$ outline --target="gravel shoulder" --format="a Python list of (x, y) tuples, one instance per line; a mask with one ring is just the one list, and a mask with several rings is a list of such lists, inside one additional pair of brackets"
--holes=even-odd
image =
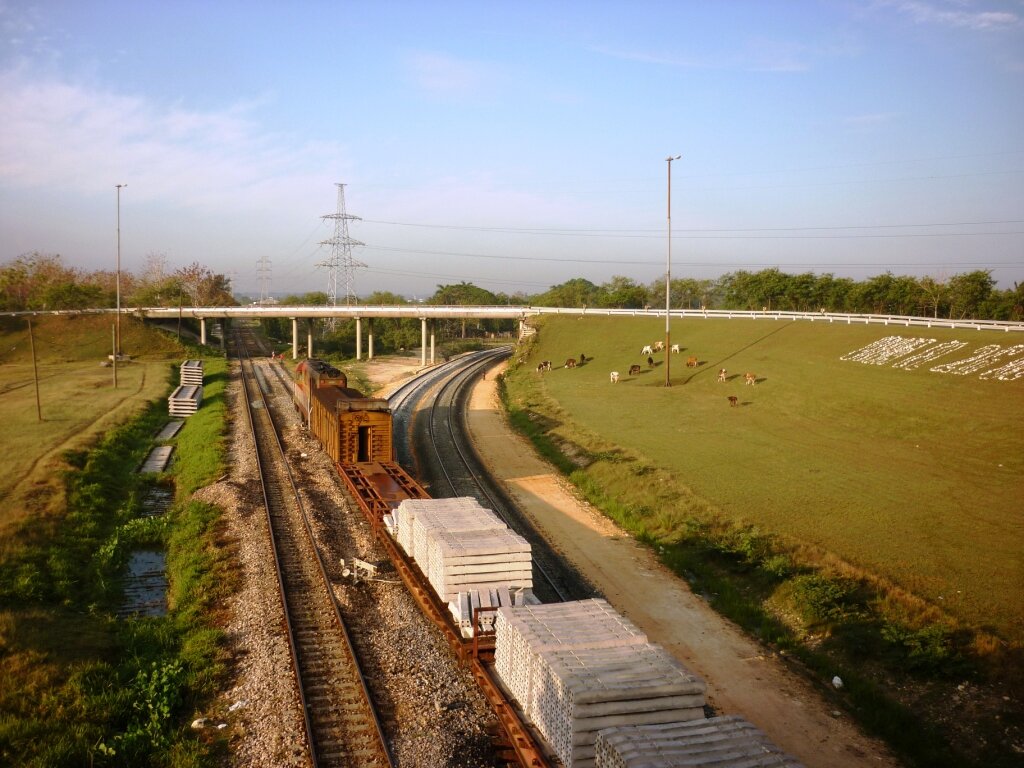
[(851, 768), (867, 765), (896, 766), (900, 764), (883, 744), (862, 734), (847, 717), (838, 714), (822, 694), (786, 660), (756, 644), (689, 590), (686, 584), (658, 562), (651, 552), (578, 498), (557, 472), (536, 455), (531, 445), (509, 427), (497, 396), (494, 375), (504, 369), (503, 363), (476, 385), (467, 420), (474, 444), (484, 461), (548, 539), (620, 611), (708, 683), (708, 702), (720, 714), (740, 714), (766, 732), (773, 742), (811, 768)]

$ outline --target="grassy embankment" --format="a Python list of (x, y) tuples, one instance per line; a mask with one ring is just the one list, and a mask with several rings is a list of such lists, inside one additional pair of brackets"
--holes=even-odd
[[(1018, 690), (1024, 626), (1024, 552), (1020, 538), (1024, 466), (1024, 384), (932, 372), (930, 366), (968, 357), (985, 344), (1018, 345), (1023, 339), (998, 333), (740, 320), (695, 320), (674, 322), (673, 335), (684, 351), (671, 359), (672, 388), (664, 387), (663, 355), (653, 371), (639, 355), (642, 346), (663, 337), (664, 325), (655, 320), (550, 318), (505, 379), (505, 397), (513, 419), (592, 501), (637, 537), (656, 546), (662, 558), (725, 613), (763, 640), (799, 657), (825, 681), (838, 671), (847, 683), (840, 698), (864, 723), (918, 765), (958, 765), (969, 759), (990, 765), (1010, 765), (1015, 757), (1006, 745), (1021, 734)], [(887, 335), (968, 341), (963, 350), (910, 371), (839, 359)], [(956, 682), (984, 685), (1002, 678), (1011, 700), (979, 694), (970, 711), (956, 704)], [(583, 352), (589, 357), (586, 366), (537, 374), (539, 360), (564, 361)], [(747, 370), (758, 375), (757, 386), (743, 385)], [(643, 365), (640, 376), (626, 376), (631, 362)], [(684, 366), (690, 354), (702, 361), (697, 369)], [(729, 381), (717, 382), (718, 369), (729, 369)], [(725, 396), (737, 395), (741, 406), (731, 409)], [(609, 384), (611, 370), (620, 371), (620, 384)]]
[[(0, 702), (0, 763), (34, 766), (127, 765), (185, 766), (210, 764), (217, 744), (199, 740), (188, 727), (191, 717), (213, 694), (227, 664), (211, 614), (231, 586), (224, 549), (218, 544), (218, 510), (188, 500), (192, 492), (221, 472), (225, 371), (224, 360), (206, 358), (205, 403), (179, 434), (170, 473), (154, 480), (134, 472), (153, 444), (153, 436), (167, 420), (166, 398), (175, 383), (179, 361), (199, 354), (131, 321), (122, 324), (123, 347), (139, 359), (118, 369), (119, 389), (113, 390), (111, 369), (98, 367), (108, 346), (109, 322), (96, 318), (45, 318), (35, 329), (44, 422), (37, 422), (27, 335), (22, 321), (7, 321), (0, 331), (4, 354), (0, 368), (0, 422), (9, 460), (0, 472), (3, 500), (0, 511)], [(170, 612), (166, 617), (122, 620), (113, 617), (122, 597), (120, 581), (129, 553), (138, 546), (167, 549)], [(139, 519), (140, 500), (152, 482), (172, 483), (177, 502), (163, 518)]]

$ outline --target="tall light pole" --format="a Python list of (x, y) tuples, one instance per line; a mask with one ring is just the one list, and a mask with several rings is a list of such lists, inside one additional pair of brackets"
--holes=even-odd
[(665, 387), (671, 387), (670, 370), (670, 288), (672, 235), (671, 222), (671, 165), (673, 160), (680, 159), (681, 155), (667, 157), (667, 236), (668, 240), (666, 274), (665, 284), (666, 298), (665, 339)]
[(120, 333), (120, 254), (121, 249), (120, 236), (120, 193), (122, 188), (127, 186), (127, 183), (115, 185), (117, 190), (117, 250), (116, 273), (116, 303), (114, 353), (115, 357), (115, 366), (117, 357), (121, 354)]

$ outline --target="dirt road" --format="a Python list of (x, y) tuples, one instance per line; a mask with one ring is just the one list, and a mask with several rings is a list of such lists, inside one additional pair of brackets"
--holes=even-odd
[(498, 367), (477, 385), (470, 405), (469, 424), (477, 450), (558, 551), (578, 567), (620, 612), (642, 628), (652, 641), (662, 645), (707, 682), (709, 703), (721, 714), (740, 714), (766, 732), (773, 742), (811, 768), (845, 768), (900, 765), (884, 745), (863, 735), (845, 715), (840, 715), (808, 681), (788, 668), (782, 659), (767, 653), (690, 592), (688, 585), (665, 568), (641, 545), (578, 499), (554, 469), (539, 459), (530, 445), (509, 428), (499, 404), (493, 379)]

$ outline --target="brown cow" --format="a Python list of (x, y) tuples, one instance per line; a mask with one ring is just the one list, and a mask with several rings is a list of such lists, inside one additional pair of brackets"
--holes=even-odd
[(738, 397), (733, 395), (729, 396), (728, 395), (728, 399), (731, 407), (736, 407), (738, 404)]
[(652, 368), (654, 367), (654, 358), (649, 356), (647, 359), (648, 366)]
[(718, 382), (726, 382), (727, 371), (724, 368), (719, 370), (718, 377)]
[(638, 364), (632, 364), (629, 369), (629, 375), (631, 376), (635, 375), (639, 375), (642, 367)]
[(748, 372), (744, 374), (745, 384), (750, 385), (756, 385), (756, 381), (757, 379), (754, 373)]
[(694, 356), (690, 356), (687, 360), (686, 367), (697, 367), (699, 363), (698, 358)]
[(564, 368), (573, 368), (577, 367), (577, 360), (574, 358), (570, 358), (565, 361)]

